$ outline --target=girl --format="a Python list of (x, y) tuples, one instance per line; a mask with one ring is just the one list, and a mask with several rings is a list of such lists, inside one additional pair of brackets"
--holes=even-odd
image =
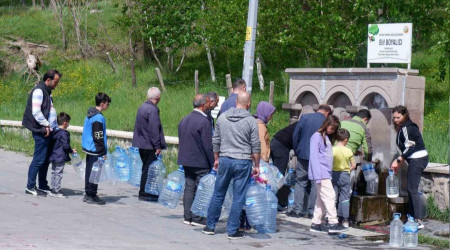
[(409, 166), (407, 172), (407, 189), (409, 197), (409, 213), (413, 215), (419, 225), (418, 228), (423, 230), (424, 226), (422, 223), (421, 210), (423, 209), (418, 191), (419, 185), (421, 179), (422, 173), (428, 164), (428, 154), (424, 144), (422, 136), (417, 125), (410, 120), (409, 113), (406, 107), (401, 105), (394, 107), (392, 112), (394, 127), (397, 132), (397, 138), (396, 143), (402, 154), (394, 160), (391, 165), (391, 169), (396, 173), (401, 165), (406, 160)]
[[(310, 139), (310, 157), (308, 171), (308, 178), (316, 183), (317, 195), (312, 223), (310, 231), (314, 232), (329, 233), (340, 233), (349, 230), (338, 223), (338, 222), (335, 204), (335, 194), (331, 180), (332, 176), (333, 158), (332, 147), (337, 130), (340, 125), (339, 119), (336, 116), (332, 115), (326, 118), (317, 132), (314, 133)], [(329, 226), (322, 225), (322, 220), (325, 214), (327, 215)]]

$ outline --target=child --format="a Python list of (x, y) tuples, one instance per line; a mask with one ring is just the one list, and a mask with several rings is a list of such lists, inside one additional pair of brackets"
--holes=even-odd
[[(338, 217), (343, 220), (342, 225), (347, 228), (350, 226), (348, 221), (349, 215), (350, 181), (350, 171), (356, 168), (356, 163), (352, 152), (346, 145), (350, 137), (349, 131), (345, 129), (338, 129), (336, 137), (336, 144), (333, 148), (333, 163), (332, 182), (335, 193), (336, 194)], [(350, 167), (349, 162), (351, 165)]]
[(101, 112), (107, 110), (111, 102), (111, 98), (107, 94), (99, 92), (95, 97), (96, 107), (91, 107), (89, 108), (85, 119), (82, 136), (82, 150), (87, 154), (86, 159), (85, 182), (85, 195), (82, 201), (92, 204), (104, 205), (106, 203), (98, 197), (97, 194), (98, 185), (89, 182), (89, 180), (93, 165), (98, 159), (98, 157), (106, 158), (107, 151), (106, 128), (105, 119)]
[[(314, 232), (329, 233), (339, 233), (348, 230), (338, 223), (335, 204), (335, 192), (334, 192), (331, 180), (331, 175), (333, 164), (332, 142), (340, 125), (339, 119), (336, 116), (332, 115), (326, 118), (317, 132), (312, 135), (310, 139), (310, 159), (308, 169), (308, 178), (316, 183), (317, 195), (312, 223), (310, 231)], [(322, 225), (322, 220), (326, 212), (329, 225)]]
[(69, 154), (72, 153), (76, 153), (76, 149), (72, 149), (70, 145), (70, 133), (66, 130), (69, 125), (71, 118), (68, 114), (62, 112), (58, 114), (57, 119), (58, 128), (55, 129), (52, 134), (52, 139), (53, 149), (49, 160), (52, 164), (51, 190), (50, 195), (55, 197), (62, 198), (66, 197), (61, 191), (61, 183), (65, 162), (71, 160)]

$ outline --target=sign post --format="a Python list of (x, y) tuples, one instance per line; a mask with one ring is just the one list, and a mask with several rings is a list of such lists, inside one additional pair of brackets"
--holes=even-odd
[(411, 61), (412, 33), (412, 23), (395, 23), (393, 24), (369, 24), (368, 26), (367, 67), (370, 68), (370, 63), (403, 63), (408, 65), (408, 69), (410, 69)]

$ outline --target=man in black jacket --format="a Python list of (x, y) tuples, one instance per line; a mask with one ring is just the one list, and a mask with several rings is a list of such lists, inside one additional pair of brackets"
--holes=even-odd
[(213, 166), (214, 160), (212, 141), (212, 133), (211, 124), (205, 112), (208, 111), (210, 99), (205, 95), (197, 94), (193, 102), (194, 110), (180, 121), (178, 128), (179, 142), (178, 164), (183, 165), (185, 172), (185, 188), (183, 201), (184, 209), (184, 223), (189, 225), (202, 226), (206, 225), (206, 219), (193, 215), (190, 211), (200, 179), (207, 174)]
[[(27, 185), (25, 193), (36, 196), (40, 195), (44, 196), (48, 193), (50, 193), (50, 188), (46, 179), (49, 165), (49, 161), (48, 161), (51, 150), (51, 131), (57, 127), (56, 120), (56, 112), (53, 106), (51, 94), (58, 84), (62, 74), (55, 70), (50, 70), (43, 76), (43, 81), (36, 85), (31, 91), (28, 98), (22, 121), (22, 125), (31, 131), (35, 144), (33, 159), (29, 167)], [(39, 188), (36, 187), (36, 178), (39, 173)]]
[(158, 196), (146, 193), (145, 190), (145, 185), (147, 181), (149, 165), (157, 159), (157, 155), (161, 154), (161, 150), (166, 148), (164, 134), (159, 114), (159, 109), (157, 106), (161, 97), (161, 91), (156, 87), (151, 87), (147, 93), (147, 101), (142, 104), (137, 111), (133, 137), (132, 146), (139, 148), (139, 153), (143, 164), (142, 171), (139, 194), (139, 200), (148, 201), (157, 201)]

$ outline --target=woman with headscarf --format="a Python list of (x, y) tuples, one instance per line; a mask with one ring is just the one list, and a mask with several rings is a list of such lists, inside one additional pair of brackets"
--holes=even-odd
[(270, 152), (270, 137), (267, 128), (267, 123), (271, 120), (274, 113), (276, 109), (273, 105), (267, 102), (263, 101), (261, 101), (258, 105), (256, 110), (256, 114), (253, 116), (257, 119), (258, 125), (259, 136), (261, 144), (261, 159), (265, 161), (265, 162), (269, 162)]

